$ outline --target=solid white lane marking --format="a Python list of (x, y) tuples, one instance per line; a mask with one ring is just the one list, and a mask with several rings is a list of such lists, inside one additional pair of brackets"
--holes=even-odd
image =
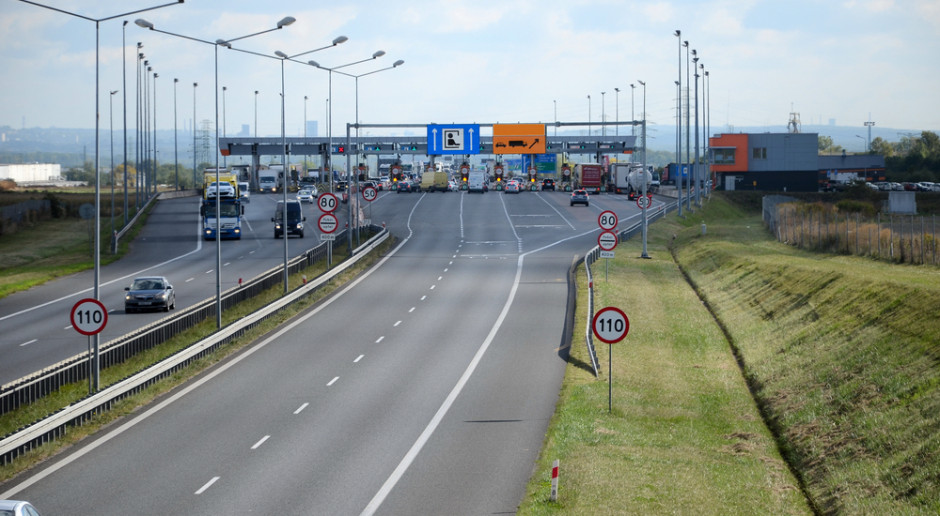
[(295, 415), (296, 415), (303, 411), (309, 404), (310, 403), (305, 402), (298, 408), (292, 413)]
[(251, 447), (251, 450), (255, 450), (258, 448), (265, 442), (270, 438), (270, 435), (266, 435), (262, 438)]
[(217, 481), (218, 481), (220, 477), (216, 476), (216, 478), (215, 476), (193, 494), (197, 495), (201, 495), (202, 494)]
[(339, 377), (335, 377), (326, 385), (329, 387), (333, 385), (334, 383), (338, 381)]

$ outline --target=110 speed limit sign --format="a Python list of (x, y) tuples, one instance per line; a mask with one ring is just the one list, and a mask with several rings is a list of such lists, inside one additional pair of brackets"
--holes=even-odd
[(595, 336), (600, 340), (606, 343), (610, 344), (618, 342), (626, 336), (629, 330), (629, 321), (625, 313), (617, 307), (605, 307), (598, 311), (595, 315), (592, 322), (592, 329)]
[(70, 318), (72, 325), (76, 331), (84, 335), (90, 336), (99, 333), (105, 328), (108, 318), (107, 310), (101, 302), (93, 298), (85, 298), (77, 302), (73, 307), (70, 314)]

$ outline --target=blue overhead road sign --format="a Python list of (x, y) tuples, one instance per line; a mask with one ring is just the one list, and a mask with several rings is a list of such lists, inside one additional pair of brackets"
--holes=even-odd
[(429, 124), (427, 128), (428, 155), (461, 154), (479, 154), (480, 142), (480, 130), (478, 124), (457, 124), (447, 125)]

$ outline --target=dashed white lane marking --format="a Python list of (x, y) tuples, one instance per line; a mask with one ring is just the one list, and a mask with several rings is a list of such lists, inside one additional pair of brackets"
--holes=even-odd
[(408, 313), (412, 313), (415, 309), (417, 307), (411, 307), (408, 311)]
[(26, 342), (19, 344), (19, 347), (24, 347), (36, 342), (37, 342), (37, 339), (33, 339)]
[(377, 344), (383, 341), (385, 337), (384, 336), (380, 336), (375, 342)]
[(357, 363), (365, 356), (362, 354), (361, 354), (352, 362)]
[(218, 481), (220, 477), (216, 476), (211, 479), (204, 485), (193, 494), (197, 495), (201, 495), (203, 493), (217, 481)]
[(303, 411), (308, 405), (310, 404), (305, 402), (298, 408), (292, 413), (295, 415), (296, 415)]
[(395, 322), (393, 326), (396, 327), (400, 325), (400, 324), (404, 321), (400, 320)]
[(255, 450), (257, 449), (265, 442), (270, 438), (270, 435), (266, 435), (263, 437), (251, 447), (251, 450)]
[(328, 387), (332, 386), (334, 383), (338, 381), (339, 377), (337, 377), (339, 376), (335, 377), (329, 382), (327, 384)]

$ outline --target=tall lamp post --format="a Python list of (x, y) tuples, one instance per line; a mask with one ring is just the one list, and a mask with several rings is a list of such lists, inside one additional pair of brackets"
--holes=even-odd
[(123, 211), (123, 216), (124, 220), (122, 227), (126, 226), (128, 218), (127, 178), (128, 156), (127, 127), (127, 92), (126, 69), (126, 26), (128, 21), (124, 20), (122, 24), (122, 67), (123, 109), (123, 194), (124, 198)]
[(590, 136), (592, 127), (590, 126), (592, 125), (591, 118), (591, 96), (587, 94), (588, 106), (588, 136)]
[(691, 192), (692, 184), (691, 180), (692, 174), (691, 169), (692, 165), (691, 154), (691, 116), (690, 112), (691, 106), (691, 97), (690, 93), (691, 79), (689, 55), (690, 48), (688, 40), (684, 40), (683, 45), (686, 49), (686, 88), (685, 93), (686, 107), (685, 111), (686, 115), (686, 164), (690, 167), (686, 176), (686, 209), (691, 212)]
[(109, 112), (110, 124), (110, 143), (111, 165), (110, 169), (111, 185), (111, 230), (113, 234), (114, 232), (115, 187), (114, 185), (115, 181), (114, 164), (114, 154), (113, 149), (114, 145), (113, 138), (113, 97), (118, 91), (114, 90), (110, 92), (109, 102), (110, 106)]
[(682, 217), (682, 158), (681, 136), (682, 122), (681, 87), (682, 83), (681, 64), (681, 51), (682, 47), (681, 30), (675, 30), (674, 34), (677, 38), (678, 42), (678, 76), (677, 89), (678, 93), (677, 100), (678, 105), (677, 116), (678, 120), (677, 125), (677, 144), (676, 167), (677, 178), (675, 178), (677, 189), (677, 215)]
[(174, 81), (174, 153), (175, 175), (175, 189), (179, 192), (179, 172), (178, 149), (178, 136), (177, 113), (177, 87), (179, 80), (178, 78), (174, 78), (173, 83)]
[(615, 87), (615, 122), (617, 123), (615, 127), (615, 135), (619, 137), (619, 94), (620, 90), (619, 87)]
[(601, 91), (602, 99), (602, 114), (601, 118), (602, 130), (602, 136), (606, 136), (606, 120), (605, 101), (605, 97), (606, 91)]
[[(95, 299), (99, 299), (100, 263), (100, 157), (99, 126), (100, 122), (99, 73), (100, 22), (172, 5), (181, 4), (185, 0), (179, 0), (174, 2), (132, 11), (98, 19), (31, 1), (27, 0), (19, 0), (26, 3), (89, 21), (93, 21), (95, 25), (96, 36), (95, 41), (95, 50), (96, 56), (95, 67), (95, 202), (94, 263), (94, 279), (93, 294)], [(99, 353), (100, 334), (94, 334), (93, 376), (92, 390), (97, 391), (100, 382)]]
[(699, 177), (700, 173), (699, 160), (699, 123), (698, 98), (699, 58), (693, 49), (693, 69), (695, 70), (694, 79), (694, 107), (695, 129), (695, 157), (693, 163), (693, 169), (696, 206), (701, 207), (701, 187)]
[(257, 128), (258, 124), (257, 119), (257, 102), (259, 91), (255, 89), (254, 94), (254, 138), (257, 139)]
[[(222, 90), (222, 137), (224, 138), (227, 136), (226, 131), (226, 95), (227, 87), (223, 85)], [(223, 155), (222, 159), (223, 161), (223, 168), (227, 168), (227, 155)]]
[[(634, 103), (635, 93), (635, 84), (631, 83), (630, 85), (631, 89), (631, 120), (635, 122), (635, 110), (634, 106), (635, 102)], [(635, 137), (635, 123), (631, 127), (631, 135)]]
[(196, 109), (196, 89), (199, 83), (195, 82), (193, 84), (193, 117), (192, 121), (193, 139), (193, 187), (197, 188), (198, 183), (197, 178), (197, 142), (196, 123), (197, 125), (196, 116), (197, 118)]
[[(643, 216), (642, 237), (642, 251), (641, 258), (649, 258), (647, 247), (648, 219), (648, 209), (650, 201), (647, 195), (647, 181), (643, 180), (641, 195), (647, 200), (642, 211)], [(644, 178), (647, 173), (646, 123), (646, 113), (645, 109), (646, 99), (646, 82), (639, 80), (636, 81), (643, 87), (643, 116), (641, 132), (642, 138), (643, 159), (642, 160), (643, 172)]]
[[(220, 183), (219, 158), (219, 95), (218, 72), (218, 46), (224, 46), (230, 49), (232, 42), (278, 30), (293, 23), (297, 20), (289, 16), (280, 20), (275, 27), (246, 35), (228, 39), (216, 39), (214, 42), (157, 29), (149, 21), (142, 19), (135, 20), (135, 24), (143, 28), (164, 34), (210, 45), (214, 47), (214, 87), (216, 148), (215, 155), (216, 183)], [(215, 204), (216, 210), (216, 287), (216, 317), (217, 329), (222, 327), (221, 280), (221, 203), (217, 197)], [(194, 177), (195, 175), (195, 84), (194, 82)]]
[[(336, 73), (355, 79), (355, 119), (357, 143), (356, 148), (357, 163), (358, 163), (360, 151), (359, 144), (359, 137), (358, 84), (358, 78), (396, 68), (404, 64), (404, 60), (396, 60), (391, 66), (356, 75), (338, 71)], [(347, 170), (352, 170), (351, 166), (349, 153), (347, 151)], [(360, 225), (358, 220), (356, 220), (357, 245), (358, 245), (359, 231)], [(356, 190), (358, 193), (359, 187), (359, 179), (357, 173), (356, 178)], [(353, 203), (352, 196), (350, 196), (350, 205)]]
[(156, 80), (159, 76), (157, 72), (153, 72), (153, 77), (153, 155), (150, 184), (151, 186), (151, 195), (156, 194), (158, 181), (157, 174), (158, 169), (157, 156), (157, 127), (156, 117), (157, 113), (156, 100)]
[[(332, 99), (332, 73), (339, 69), (374, 60), (385, 55), (385, 51), (379, 49), (369, 58), (364, 59), (332, 67), (323, 67), (315, 61), (307, 61), (310, 66), (329, 71), (329, 85), (328, 89), (329, 95), (329, 99)], [(332, 153), (332, 101), (329, 102), (328, 141), (328, 151), (327, 156), (330, 167), (329, 169), (332, 177), (331, 157)], [(350, 230), (348, 234), (348, 252), (352, 255), (352, 207), (353, 203), (351, 199), (348, 203), (348, 219), (350, 222)], [(349, 191), (351, 180), (351, 170), (347, 170), (347, 191)]]

